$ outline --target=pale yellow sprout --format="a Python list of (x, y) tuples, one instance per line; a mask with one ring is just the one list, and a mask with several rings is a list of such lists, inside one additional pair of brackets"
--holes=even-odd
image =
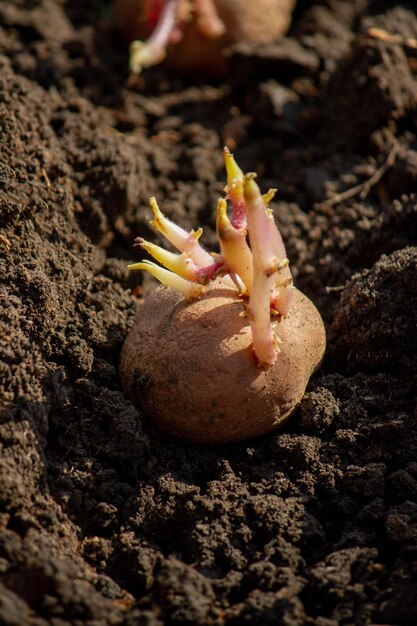
[(181, 292), (187, 300), (194, 300), (199, 298), (204, 291), (204, 287), (199, 284), (191, 282), (166, 269), (161, 267), (150, 261), (145, 260), (138, 263), (132, 264), (127, 267), (131, 270), (142, 270), (147, 271), (153, 275), (159, 282), (167, 287), (171, 287)]

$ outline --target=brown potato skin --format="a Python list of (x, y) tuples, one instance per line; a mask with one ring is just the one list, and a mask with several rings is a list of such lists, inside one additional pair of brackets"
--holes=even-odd
[[(214, 0), (219, 14), (226, 28), (226, 32), (221, 38), (211, 39), (203, 36), (195, 26), (195, 21), (185, 25), (182, 40), (171, 47), (165, 64), (181, 73), (199, 75), (222, 75), (226, 69), (226, 61), (222, 50), (233, 44), (243, 42), (268, 43), (280, 38), (288, 29), (296, 0)], [(149, 35), (145, 28), (144, 9), (146, 3), (142, 0), (114, 0), (116, 25), (129, 43), (135, 39), (146, 39)]]
[(303, 396), (308, 380), (321, 361), (325, 348), (325, 330), (320, 314), (310, 300), (299, 291), (294, 289), (294, 304), (289, 315), (280, 319), (276, 332), (282, 341), (281, 350), (274, 366), (259, 368), (252, 350), (251, 330), (248, 320), (240, 315), (244, 309), (242, 301), (237, 292), (221, 279), (216, 279), (209, 287), (200, 300), (190, 303), (174, 290), (163, 287), (156, 289), (138, 310), (134, 325), (125, 342), (121, 356), (120, 370), (123, 389), (136, 405), (145, 411), (152, 425), (171, 436), (190, 442), (202, 444), (217, 444), (249, 439), (272, 431), (289, 417)]

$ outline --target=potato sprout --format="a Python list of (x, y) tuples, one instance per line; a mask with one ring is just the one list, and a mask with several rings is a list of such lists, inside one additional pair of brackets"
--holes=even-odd
[[(291, 413), (303, 395), (308, 379), (321, 360), (325, 345), (325, 334), (321, 317), (312, 303), (294, 287), (288, 260), (282, 238), (268, 204), (275, 194), (273, 189), (262, 195), (253, 173), (244, 174), (226, 147), (224, 157), (227, 174), (226, 197), (218, 200), (216, 227), (221, 253), (210, 253), (200, 244), (201, 228), (187, 232), (162, 214), (154, 197), (150, 201), (154, 219), (149, 224), (167, 239), (178, 252), (174, 253), (141, 238), (136, 243), (161, 264), (146, 260), (128, 266), (132, 270), (146, 270), (170, 289), (156, 290), (138, 312), (137, 320), (123, 348), (121, 366), (123, 383), (127, 392), (151, 413), (157, 426), (181, 438), (202, 442), (231, 441), (258, 435), (273, 429)], [(221, 376), (220, 386), (212, 385), (217, 376)]]
[(224, 156), (228, 177), (226, 193), (231, 202), (232, 214), (228, 218), (226, 200), (219, 199), (217, 210), (217, 235), (220, 243), (221, 255), (211, 255), (198, 243), (203, 229), (188, 233), (165, 217), (160, 210), (154, 197), (149, 200), (154, 217), (150, 224), (165, 237), (181, 254), (175, 254), (140, 238), (135, 241), (161, 264), (163, 268), (150, 261), (144, 261), (128, 266), (132, 270), (147, 270), (165, 286), (177, 289), (189, 300), (199, 298), (208, 282), (218, 275), (229, 275), (246, 304), (246, 311), (252, 330), (254, 352), (260, 366), (274, 364), (279, 350), (272, 328), (271, 315), (286, 314), (290, 311), (293, 282), (283, 241), (267, 203), (274, 196), (275, 190), (271, 190), (263, 197), (252, 173), (244, 175), (226, 147)]

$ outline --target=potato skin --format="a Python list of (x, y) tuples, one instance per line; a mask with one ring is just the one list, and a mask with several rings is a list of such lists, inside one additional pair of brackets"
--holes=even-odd
[[(233, 44), (243, 42), (268, 43), (277, 39), (287, 31), (291, 20), (291, 16), (296, 0), (214, 0), (219, 15), (226, 27), (226, 32), (221, 38), (209, 39), (199, 32), (193, 21), (184, 25), (182, 40), (173, 46), (167, 57), (166, 64), (180, 73), (199, 75), (222, 75), (226, 69), (226, 60), (222, 53), (225, 48)], [(114, 0), (116, 25), (129, 43), (135, 39), (146, 39), (149, 35), (146, 29), (144, 14), (146, 4), (145, 0)]]
[(281, 349), (274, 367), (258, 368), (252, 348), (251, 332), (248, 320), (240, 315), (243, 310), (243, 304), (236, 291), (221, 279), (216, 279), (209, 287), (200, 300), (188, 304), (177, 291), (163, 287), (156, 289), (138, 310), (134, 325), (125, 342), (121, 356), (120, 370), (123, 389), (136, 405), (145, 411), (152, 425), (171, 436), (190, 442), (204, 444), (217, 444), (253, 438), (271, 431), (284, 422), (293, 411), (303, 396), (308, 380), (321, 361), (325, 348), (325, 330), (320, 314), (310, 300), (299, 291), (295, 289), (293, 306), (289, 315), (281, 319), (277, 326), (277, 333), (282, 340)]

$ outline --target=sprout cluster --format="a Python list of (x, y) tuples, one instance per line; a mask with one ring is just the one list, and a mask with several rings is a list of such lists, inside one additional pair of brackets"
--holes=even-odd
[[(131, 43), (130, 50), (130, 69), (135, 74), (139, 74), (143, 69), (157, 64), (164, 60), (169, 43), (178, 43), (182, 37), (182, 27), (187, 23), (194, 20), (198, 31), (205, 37), (209, 39), (216, 39), (225, 33), (225, 27), (219, 16), (213, 0), (165, 0), (160, 11), (152, 11), (152, 17), (158, 13), (155, 27), (147, 41), (136, 40)], [(159, 9), (159, 2), (156, 7)]]
[[(287, 315), (291, 308), (293, 282), (281, 235), (275, 223), (272, 211), (268, 206), (276, 191), (272, 189), (262, 196), (253, 173), (244, 174), (226, 147), (223, 152), (227, 176), (227, 184), (225, 188), (225, 198), (218, 199), (216, 229), (220, 247), (220, 254), (207, 252), (199, 242), (203, 229), (187, 232), (164, 216), (158, 206), (155, 198), (149, 199), (154, 218), (149, 224), (159, 232), (178, 250), (179, 254), (170, 252), (139, 237), (136, 242), (164, 267), (146, 260), (130, 265), (130, 270), (147, 270), (164, 285), (178, 290), (189, 300), (198, 299), (212, 280), (219, 276), (226, 276), (231, 286), (239, 290), (251, 327), (254, 351), (260, 366), (269, 366), (275, 363), (280, 341), (273, 327), (279, 316)], [(228, 202), (230, 206), (230, 218), (228, 212)]]

